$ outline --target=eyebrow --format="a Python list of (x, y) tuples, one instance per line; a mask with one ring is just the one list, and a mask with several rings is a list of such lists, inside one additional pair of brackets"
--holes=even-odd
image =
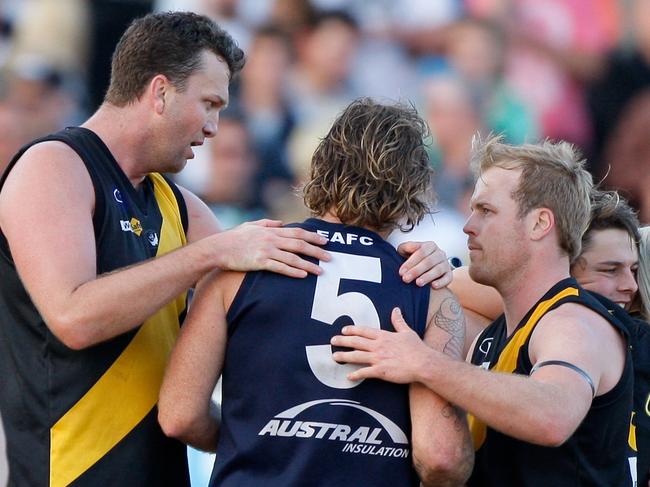
[[(597, 265), (602, 265), (617, 266), (621, 266), (625, 264), (625, 262), (621, 261), (601, 261), (603, 262), (598, 262)], [(632, 266), (637, 265), (639, 264), (638, 259), (631, 264)]]

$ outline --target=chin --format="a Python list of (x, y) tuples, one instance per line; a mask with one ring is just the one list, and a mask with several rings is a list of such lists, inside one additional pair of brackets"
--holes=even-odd
[(492, 286), (492, 281), (489, 277), (489, 273), (488, 273), (477, 265), (470, 262), (468, 269), (468, 272), (471, 278), (476, 282), (480, 284)]

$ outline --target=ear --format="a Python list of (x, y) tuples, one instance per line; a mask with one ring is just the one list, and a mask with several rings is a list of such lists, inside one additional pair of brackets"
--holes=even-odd
[(168, 98), (170, 94), (171, 84), (166, 76), (158, 73), (150, 82), (147, 88), (147, 92), (151, 101), (151, 104), (156, 113), (160, 115), (165, 111), (166, 105), (166, 98)]
[(549, 208), (538, 208), (531, 211), (528, 216), (530, 217), (531, 239), (536, 241), (541, 239), (551, 232), (555, 225), (554, 213)]

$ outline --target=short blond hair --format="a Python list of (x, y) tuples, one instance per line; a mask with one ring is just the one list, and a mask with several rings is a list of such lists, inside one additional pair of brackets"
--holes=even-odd
[(398, 227), (408, 231), (431, 211), (433, 196), (431, 189), (432, 171), (425, 145), (425, 139), (429, 134), (427, 125), (412, 106), (397, 104), (380, 104), (368, 98), (362, 98), (351, 103), (339, 116), (312, 156), (310, 180), (303, 189), (305, 205), (316, 215), (320, 217), (332, 209), (342, 223), (384, 231)]
[(509, 170), (522, 170), (518, 186), (511, 195), (518, 205), (518, 215), (521, 219), (532, 210), (539, 208), (547, 208), (551, 210), (555, 218), (560, 248), (566, 253), (571, 261), (581, 253), (581, 239), (589, 224), (591, 207), (590, 197), (593, 186), (592, 176), (585, 168), (585, 162), (578, 150), (570, 144), (562, 141), (555, 143), (548, 140), (535, 144), (510, 145), (503, 143), (501, 136), (491, 136), (484, 140), (476, 136), (472, 143), (472, 164), (478, 176), (493, 167)]

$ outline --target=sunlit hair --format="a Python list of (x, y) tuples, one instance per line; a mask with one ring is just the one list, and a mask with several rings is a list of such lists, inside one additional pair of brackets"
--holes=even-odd
[(518, 205), (518, 217), (522, 218), (535, 208), (548, 208), (554, 215), (560, 247), (572, 260), (580, 253), (582, 236), (588, 226), (590, 215), (590, 196), (593, 185), (592, 176), (584, 168), (585, 163), (580, 154), (572, 145), (566, 142), (553, 143), (547, 140), (536, 144), (510, 145), (503, 143), (500, 136), (492, 136), (484, 140), (477, 136), (472, 143), (472, 165), (479, 176), (489, 169), (494, 167), (510, 170), (521, 170), (518, 186), (511, 195)]
[(424, 141), (429, 134), (427, 125), (412, 106), (380, 104), (368, 98), (362, 98), (351, 103), (338, 117), (328, 133), (318, 146), (312, 157), (310, 179), (303, 189), (305, 205), (317, 216), (322, 216), (331, 210), (344, 224), (360, 226), (380, 231), (388, 230), (398, 227), (408, 231), (430, 211), (432, 196), (430, 185), (432, 172)]
[(157, 75), (164, 74), (179, 91), (184, 91), (188, 78), (202, 67), (202, 55), (204, 51), (212, 52), (228, 64), (230, 78), (242, 69), (244, 62), (244, 54), (229, 34), (207, 17), (189, 12), (165, 12), (146, 15), (133, 21), (119, 41), (113, 54), (110, 84), (104, 100), (116, 106), (124, 106), (140, 97), (148, 83)]
[(628, 204), (626, 200), (615, 191), (602, 191), (598, 189), (592, 190), (591, 206), (591, 218), (589, 226), (582, 239), (582, 254), (590, 248), (594, 231), (610, 229), (618, 229), (626, 232), (635, 245), (639, 243), (640, 237), (638, 228), (639, 222), (635, 210)]
[(643, 317), (646, 321), (650, 321), (650, 226), (646, 226), (639, 229), (640, 236), (639, 245), (639, 266), (637, 274), (638, 292), (639, 301), (638, 306)]

